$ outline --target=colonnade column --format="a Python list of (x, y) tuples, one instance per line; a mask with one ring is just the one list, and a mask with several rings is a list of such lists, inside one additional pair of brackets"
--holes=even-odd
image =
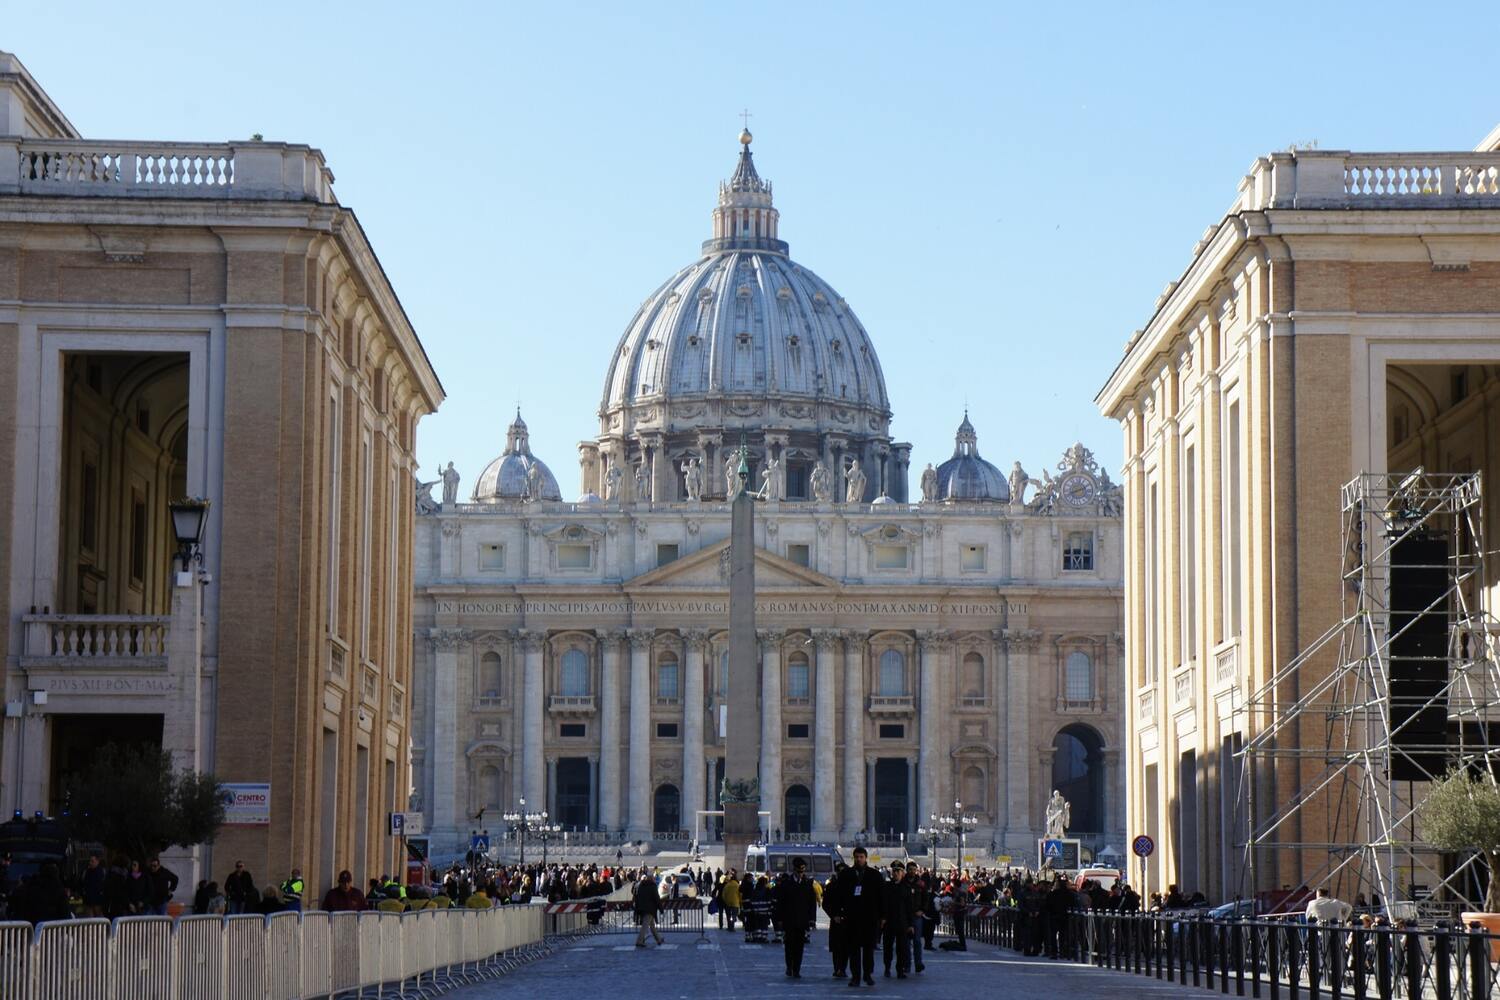
[(682, 827), (691, 830), (696, 828), (698, 810), (704, 809), (704, 743), (703, 739), (704, 703), (704, 665), (708, 634), (706, 630), (689, 630), (683, 633), (686, 647), (684, 659), (686, 675), (683, 690), (683, 734)]
[(844, 785), (842, 833), (845, 838), (850, 838), (865, 827), (866, 801), (866, 786), (864, 740), (864, 657), (868, 644), (867, 635), (845, 631), (844, 745), (843, 768)]
[(990, 704), (993, 708), (997, 747), (996, 774), (992, 776), (992, 793), (994, 823), (993, 834), (998, 846), (1003, 838), (1003, 831), (1008, 824), (1009, 774), (1014, 757), (1009, 741), (1008, 715), (1010, 680), (1005, 652), (1004, 630), (996, 629), (991, 631), (990, 663), (994, 665), (992, 680), (988, 678)]
[(598, 770), (599, 826), (608, 831), (618, 831), (621, 826), (620, 799), (621, 778), (620, 745), (620, 701), (619, 678), (620, 647), (625, 633), (620, 630), (599, 631), (602, 645), (601, 670), (601, 706), (599, 720), (600, 757)]
[(652, 824), (650, 814), (651, 795), (649, 774), (651, 737), (650, 728), (651, 700), (650, 657), (653, 632), (649, 629), (630, 629), (628, 633), (631, 655), (630, 663), (628, 813), (626, 832), (628, 839), (644, 840), (649, 838)]
[(782, 697), (780, 657), (784, 631), (767, 629), (758, 632), (762, 645), (762, 696), (760, 766), (759, 784), (762, 810), (770, 813), (769, 826), (773, 829), (783, 829), (782, 769)]
[(835, 724), (835, 664), (839, 633), (817, 629), (813, 634), (816, 650), (814, 749), (814, 795), (812, 825), (812, 836), (815, 841), (832, 841), (836, 835), (835, 746), (837, 739)]
[(1009, 847), (1029, 858), (1029, 851), (1034, 850), (1033, 835), (1037, 832), (1032, 819), (1031, 771), (1033, 763), (1029, 713), (1031, 701), (1029, 686), (1033, 655), (1040, 637), (1039, 631), (1024, 629), (1006, 629), (1004, 633), (1006, 652), (1007, 674), (1010, 686), (1007, 696), (1008, 704), (1007, 737), (1010, 754), (1008, 790), (1006, 843)]
[(939, 811), (939, 772), (943, 754), (939, 744), (940, 662), (946, 650), (951, 648), (951, 639), (945, 632), (923, 631), (918, 633), (920, 668), (918, 778), (919, 797), (917, 815), (924, 823), (930, 815)]
[(457, 730), (457, 711), (461, 696), (458, 687), (458, 651), (468, 645), (468, 632), (457, 629), (433, 629), (427, 634), (434, 661), (434, 672), (432, 689), (433, 725), (424, 763), (431, 776), (430, 800), (424, 804), (431, 812), (431, 831), (447, 847), (447, 840), (458, 837), (456, 779), (460, 767)]
[(546, 791), (543, 752), (543, 680), (543, 650), (544, 632), (528, 630), (519, 634), (524, 657), (522, 723), (522, 789), (530, 809), (544, 809)]

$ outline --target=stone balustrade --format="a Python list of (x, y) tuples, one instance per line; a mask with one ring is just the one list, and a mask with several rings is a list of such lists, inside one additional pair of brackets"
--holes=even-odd
[(1274, 154), (1258, 159), (1240, 185), (1240, 194), (1231, 212), (1276, 209), (1429, 207), (1500, 206), (1500, 153), (1355, 153), (1347, 151), (1304, 150)]
[(28, 669), (51, 666), (165, 669), (169, 618), (165, 616), (48, 614), (23, 616), (25, 646), (21, 666)]
[(337, 203), (332, 188), (333, 176), (319, 151), (303, 145), (257, 142), (230, 144), (204, 144), (0, 137), (0, 194), (45, 195), (75, 197), (228, 199)]
[(573, 695), (552, 695), (548, 703), (548, 710), (550, 715), (575, 716), (593, 715), (597, 710), (594, 695), (579, 696)]
[(1216, 648), (1214, 653), (1215, 671), (1214, 677), (1216, 685), (1228, 685), (1237, 682), (1239, 678), (1239, 667), (1238, 656), (1239, 646), (1237, 640), (1231, 640)]
[(872, 716), (879, 715), (910, 715), (914, 710), (914, 699), (911, 695), (899, 696), (878, 696), (870, 696), (869, 703), (869, 711)]
[(1139, 692), (1137, 698), (1138, 719), (1142, 725), (1148, 725), (1154, 722), (1155, 712), (1155, 688), (1146, 688)]

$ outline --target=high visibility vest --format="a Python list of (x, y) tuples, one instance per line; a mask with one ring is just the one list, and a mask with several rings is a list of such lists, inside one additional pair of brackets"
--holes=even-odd
[(389, 880), (381, 888), (390, 897), (393, 893), (395, 898), (406, 900), (407, 895), (405, 886), (395, 880)]
[(288, 901), (294, 901), (300, 903), (304, 887), (304, 883), (302, 879), (298, 878), (289, 878), (283, 882), (280, 888), (283, 895)]

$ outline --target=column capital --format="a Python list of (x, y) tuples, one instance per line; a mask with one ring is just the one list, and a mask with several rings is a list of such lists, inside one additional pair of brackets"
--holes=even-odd
[(625, 640), (627, 632), (624, 628), (608, 628), (606, 629), (595, 629), (594, 634), (600, 640), (606, 643), (619, 643)]
[(851, 654), (863, 654), (868, 647), (870, 639), (868, 633), (853, 629), (840, 630), (845, 645), (846, 653)]
[(682, 636), (689, 649), (696, 649), (702, 652), (706, 652), (706, 647), (709, 642), (711, 633), (708, 629), (698, 628), (682, 629)]
[(460, 628), (434, 628), (428, 630), (426, 638), (430, 647), (435, 650), (455, 650), (470, 643), (473, 635), (472, 630)]
[(818, 653), (834, 652), (844, 637), (842, 630), (818, 628), (812, 630), (812, 636)]
[(1041, 639), (1041, 631), (1036, 629), (1003, 629), (1004, 638), (1008, 645), (1018, 651), (1027, 652), (1034, 650), (1038, 645)]
[(633, 650), (644, 650), (649, 648), (656, 634), (656, 630), (651, 628), (628, 628), (625, 633)]
[(999, 644), (1003, 646), (1006, 641), (1006, 630), (1002, 628), (990, 629), (990, 635), (992, 642)]
[(783, 642), (786, 636), (786, 629), (782, 628), (766, 628), (757, 630), (757, 637), (761, 643), (768, 647), (779, 649), (780, 644)]
[(529, 654), (540, 651), (548, 633), (542, 630), (526, 629), (518, 632), (517, 636), (525, 653)]
[(922, 630), (917, 633), (918, 642), (924, 651), (940, 652), (950, 648), (953, 642), (953, 635), (947, 630)]

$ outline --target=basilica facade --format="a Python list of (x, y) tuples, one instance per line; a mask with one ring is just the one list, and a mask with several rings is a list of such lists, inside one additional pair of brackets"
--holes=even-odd
[[(1034, 478), (1016, 461), (1007, 474), (980, 456), (977, 430), (963, 414), (949, 460), (913, 473), (910, 445), (892, 440), (890, 399), (873, 342), (845, 300), (787, 253), (769, 183), (757, 175), (746, 131), (734, 175), (721, 185), (703, 254), (648, 297), (605, 364), (597, 437), (579, 445), (581, 497), (566, 503), (551, 468), (531, 451), (528, 427), (517, 413), (500, 456), (474, 477), (468, 502), (459, 502), (460, 469), (418, 492), (414, 564), (413, 807), (426, 813), (435, 855), (461, 851), (475, 829), (496, 829), (521, 799), (568, 829), (608, 831), (636, 841), (712, 834), (724, 766), (725, 726), (749, 716), (761, 734), (760, 786), (766, 829), (790, 838), (910, 837), (934, 813), (959, 811), (979, 821), (971, 843), (1034, 859), (1046, 799), (1056, 787), (1072, 802), (1072, 833), (1094, 849), (1124, 846), (1120, 746), (1127, 693), (1120, 688), (1122, 545), (1119, 490), (1080, 443)], [(758, 705), (728, 705), (728, 504), (743, 460), (755, 493)]]

